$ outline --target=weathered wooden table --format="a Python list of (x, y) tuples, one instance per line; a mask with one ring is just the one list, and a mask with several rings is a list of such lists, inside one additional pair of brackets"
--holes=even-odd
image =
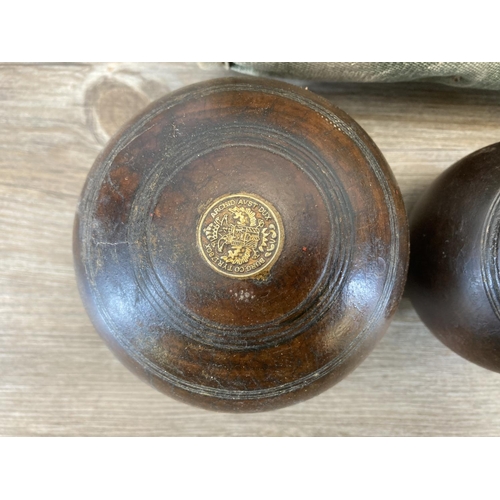
[[(82, 307), (74, 279), (72, 256), (72, 226), (76, 202), (89, 169), (104, 143), (122, 124), (151, 101), (184, 85), (211, 78), (231, 75), (223, 70), (203, 71), (195, 64), (38, 64), (34, 65), (0, 65), (0, 435), (81, 435), (250, 436), (453, 435), (500, 435), (500, 376), (465, 361), (440, 344), (421, 323), (408, 300), (404, 299), (386, 336), (366, 361), (340, 384), (308, 402), (270, 413), (241, 415), (211, 413), (173, 401), (141, 382), (118, 362), (96, 334)], [(318, 84), (308, 85), (353, 116), (377, 143), (395, 172), (409, 211), (422, 190), (444, 169), (471, 151), (500, 140), (500, 93), (415, 83), (392, 85)]]

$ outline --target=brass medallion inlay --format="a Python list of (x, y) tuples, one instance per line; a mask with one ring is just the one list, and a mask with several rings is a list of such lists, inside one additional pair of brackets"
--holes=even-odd
[(267, 201), (253, 194), (239, 193), (222, 196), (209, 205), (201, 217), (197, 230), (197, 240), (199, 249), (205, 261), (217, 272), (229, 277), (242, 279), (258, 275), (265, 276), (280, 255), (284, 241), (284, 230), (280, 215), (274, 207)]

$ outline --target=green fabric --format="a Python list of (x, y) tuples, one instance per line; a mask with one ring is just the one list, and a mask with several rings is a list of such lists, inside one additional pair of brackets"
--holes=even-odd
[(418, 80), (432, 81), (444, 84), (456, 86), (500, 90), (500, 63), (494, 62), (467, 62), (463, 63), (455, 62), (419, 62), (413, 63), (397, 62), (385, 63), (387, 62), (369, 63), (365, 62), (347, 63), (324, 62), (320, 63), (310, 62), (276, 62), (272, 63), (252, 62), (221, 63), (238, 72), (252, 75), (305, 80), (316, 80), (338, 82), (398, 82)]

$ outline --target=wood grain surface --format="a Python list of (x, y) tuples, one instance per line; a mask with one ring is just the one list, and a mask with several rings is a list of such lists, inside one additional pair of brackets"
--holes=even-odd
[[(126, 64), (2, 65), (0, 71), (0, 436), (433, 436), (437, 435), (480, 436), (500, 435), (500, 376), (467, 362), (442, 345), (423, 325), (407, 299), (403, 300), (386, 336), (363, 364), (338, 385), (310, 401), (274, 412), (239, 415), (209, 412), (179, 403), (155, 391), (131, 374), (113, 356), (95, 332), (84, 311), (75, 284), (71, 245), (73, 220), (77, 199), (91, 165), (110, 135), (149, 102), (185, 85), (230, 74), (222, 69), (202, 70), (195, 64)], [(353, 116), (377, 143), (394, 171), (409, 211), (422, 190), (443, 170), (468, 153), (500, 140), (500, 93), (410, 83), (393, 85), (317, 84), (308, 86)]]

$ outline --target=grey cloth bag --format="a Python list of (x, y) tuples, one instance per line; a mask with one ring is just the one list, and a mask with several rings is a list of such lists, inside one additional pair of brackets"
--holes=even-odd
[(241, 73), (259, 76), (293, 79), (338, 82), (382, 82), (429, 81), (456, 86), (500, 90), (500, 63), (496, 62), (351, 62), (233, 62), (229, 63), (200, 63), (200, 67), (211, 67), (215, 64)]

